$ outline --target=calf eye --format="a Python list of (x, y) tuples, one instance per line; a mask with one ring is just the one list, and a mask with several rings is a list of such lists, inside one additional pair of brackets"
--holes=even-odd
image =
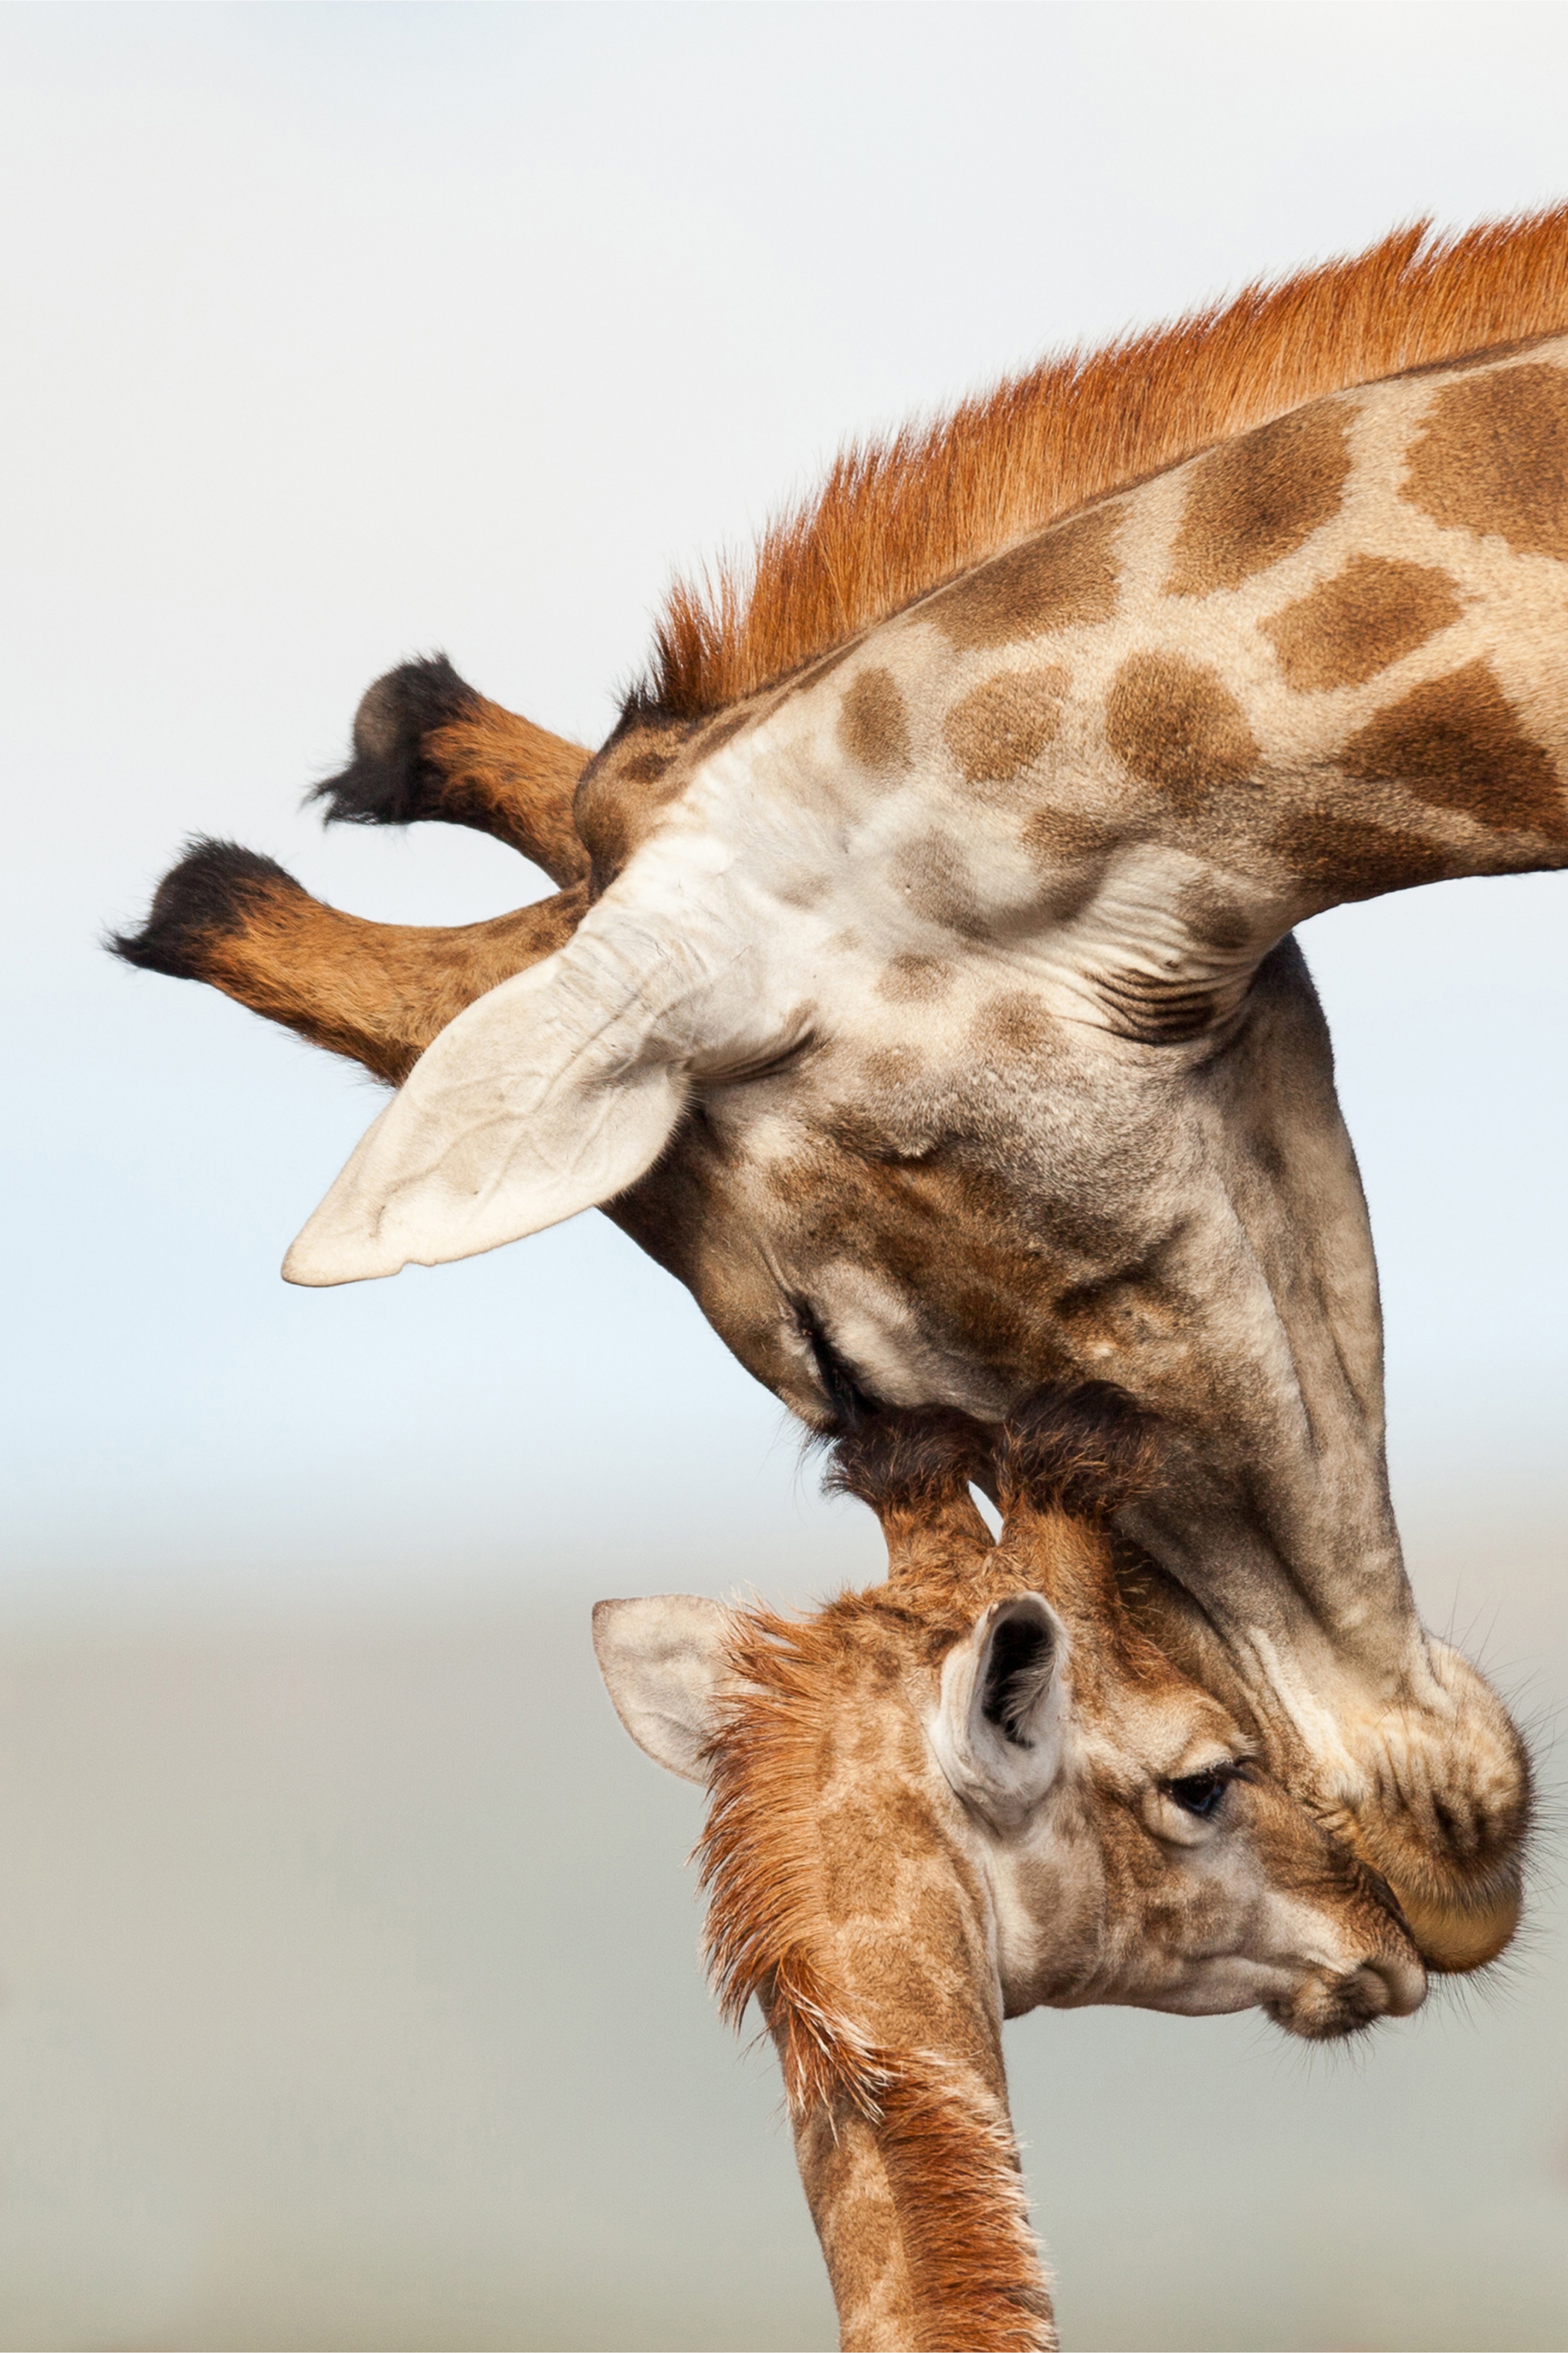
[(1169, 1794), (1179, 1806), (1195, 1816), (1207, 1817), (1215, 1810), (1233, 1775), (1229, 1770), (1221, 1768), (1176, 1779), (1167, 1785)]

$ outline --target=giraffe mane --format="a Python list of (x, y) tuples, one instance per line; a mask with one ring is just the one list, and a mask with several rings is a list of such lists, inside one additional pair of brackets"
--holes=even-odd
[(874, 1607), (864, 1595), (847, 1594), (811, 1620), (795, 1620), (763, 1609), (735, 1611), (727, 1660), (742, 1690), (725, 1708), (705, 1751), (711, 1804), (699, 1848), (701, 1886), (710, 1894), (703, 1951), (722, 2013), (736, 2027), (753, 1996), (763, 2001), (781, 2046), (786, 2094), (794, 2115), (843, 2100), (875, 2122), (883, 2075), (872, 2046), (854, 2024), (819, 1960), (826, 1935), (820, 1831), (816, 1802), (817, 1757), (850, 1627)]
[(672, 584), (657, 628), (652, 670), (628, 710), (692, 720), (749, 696), (838, 648), (923, 595), (1076, 509), (1315, 398), (1400, 372), (1568, 330), (1568, 204), (1443, 234), (1427, 218), (1398, 229), (1358, 256), (1333, 259), (1279, 280), (1255, 280), (1233, 298), (1087, 352), (1073, 348), (962, 401), (947, 415), (844, 448), (819, 489), (766, 525), (752, 554)]
[(979, 2353), (1028, 2353), (1038, 2345), (1042, 2302), (1038, 2250), (1028, 2222), (1026, 2195), (1005, 2121), (984, 2112), (935, 2052), (882, 2046), (862, 2031), (826, 1961), (821, 1834), (816, 1799), (817, 1750), (848, 1638), (888, 1603), (875, 1593), (844, 1595), (812, 1620), (791, 1620), (763, 1609), (736, 1612), (729, 1662), (744, 1686), (706, 1748), (712, 1803), (700, 1848), (702, 1883), (710, 1894), (704, 1950), (723, 2015), (737, 2026), (750, 1999), (760, 1998), (779, 2048), (788, 2104), (797, 2122), (821, 2108), (831, 2120), (857, 2115), (873, 2127), (899, 2211), (919, 2217), (919, 2229), (906, 2232), (905, 2257), (922, 2295), (923, 2339), (933, 2349), (961, 2343)]

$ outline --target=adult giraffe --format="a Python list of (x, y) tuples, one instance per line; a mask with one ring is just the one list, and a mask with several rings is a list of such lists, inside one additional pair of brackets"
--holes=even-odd
[(328, 813), (381, 823), (441, 817), (502, 833), (563, 883), (556, 900), (454, 934), (366, 925), (320, 906), (270, 862), (208, 844), (169, 875), (129, 959), (214, 984), (404, 1084), (289, 1256), (293, 1279), (327, 1283), (482, 1250), (598, 1203), (680, 1276), (742, 1362), (819, 1429), (880, 1404), (948, 1403), (992, 1418), (1045, 1382), (1110, 1378), (1174, 1431), (1170, 1482), (1121, 1522), (1163, 1574), (1142, 1604), (1163, 1645), (1252, 1729), (1273, 1769), (1393, 1883), (1429, 1963), (1468, 1968), (1500, 1951), (1515, 1925), (1529, 1779), (1517, 1736), (1479, 1677), (1419, 1628), (1402, 1566), (1384, 1465), (1380, 1316), (1370, 1238), (1320, 1012), (1289, 927), (1329, 904), (1442, 877), (1568, 862), (1568, 234), (1563, 209), (1431, 246), (1419, 232), (1089, 360), (1042, 368), (920, 437), (844, 459), (817, 503), (763, 541), (752, 589), (671, 602), (655, 679), (595, 758), (497, 709), (438, 663), (411, 666), (372, 688)]

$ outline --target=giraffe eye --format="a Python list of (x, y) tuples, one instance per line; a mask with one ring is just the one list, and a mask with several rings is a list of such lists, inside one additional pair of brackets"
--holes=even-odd
[(1233, 1769), (1222, 1767), (1173, 1780), (1167, 1786), (1169, 1795), (1184, 1810), (1195, 1816), (1206, 1818), (1215, 1811), (1234, 1774)]
[(796, 1321), (812, 1354), (839, 1433), (853, 1432), (866, 1417), (876, 1410), (880, 1401), (871, 1395), (856, 1376), (856, 1372), (834, 1345), (821, 1319), (808, 1303), (795, 1302)]

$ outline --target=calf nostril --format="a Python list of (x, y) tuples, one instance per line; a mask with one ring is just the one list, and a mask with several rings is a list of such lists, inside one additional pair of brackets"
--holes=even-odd
[(1408, 2016), (1420, 2008), (1426, 1998), (1427, 1986), (1426, 1971), (1418, 1960), (1397, 1956), (1384, 1956), (1367, 1960), (1355, 1971), (1351, 1982), (1365, 2001), (1372, 2015), (1396, 2017)]

